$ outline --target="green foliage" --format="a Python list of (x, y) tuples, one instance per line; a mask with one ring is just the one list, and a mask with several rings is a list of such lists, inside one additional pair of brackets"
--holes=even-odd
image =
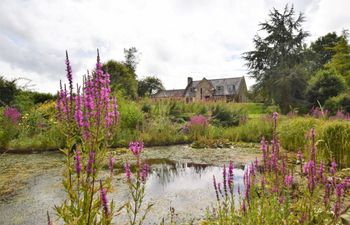
[(122, 129), (134, 129), (139, 128), (142, 124), (144, 117), (143, 113), (136, 103), (134, 102), (120, 102), (120, 106), (119, 109), (121, 121), (120, 120), (120, 125)]
[(281, 143), (281, 145), (283, 148), (288, 150), (297, 152), (299, 150), (304, 150), (304, 152), (306, 152), (307, 146), (308, 141), (306, 137), (311, 128), (317, 128), (320, 123), (320, 121), (314, 118), (302, 117), (297, 117), (299, 118), (295, 118), (287, 119), (283, 120), (278, 127), (278, 132)]
[(140, 97), (149, 96), (156, 93), (161, 90), (164, 90), (164, 87), (161, 80), (158, 78), (154, 76), (149, 76), (139, 81), (138, 82), (138, 94)]
[(137, 85), (136, 74), (127, 66), (123, 63), (112, 60), (109, 60), (108, 62), (103, 65), (103, 70), (108, 72), (110, 75), (111, 88), (114, 91), (118, 90), (123, 92), (125, 96), (134, 99), (137, 97)]
[(330, 121), (323, 125), (320, 129), (320, 134), (322, 141), (319, 142), (318, 148), (323, 151), (324, 155), (330, 160), (334, 158), (341, 166), (346, 167), (350, 167), (350, 122), (338, 121)]
[(332, 32), (320, 37), (315, 40), (317, 41), (312, 42), (310, 46), (309, 51), (307, 54), (308, 56), (307, 57), (309, 61), (307, 62), (310, 72), (313, 73), (322, 68), (326, 64), (330, 62), (332, 58), (335, 53), (333, 49), (338, 42), (340, 41), (341, 37), (342, 36), (338, 36), (335, 32)]
[(16, 84), (16, 80), (9, 81), (4, 78), (5, 77), (0, 76), (0, 106), (2, 106), (11, 105), (15, 98), (16, 93), (17, 95), (18, 89)]
[(348, 93), (344, 93), (337, 96), (331, 98), (327, 100), (325, 104), (325, 108), (329, 110), (333, 113), (334, 113), (339, 110), (343, 110), (348, 113), (350, 113), (350, 94)]
[(302, 14), (295, 16), (294, 8), (286, 6), (283, 12), (274, 9), (270, 12), (268, 21), (260, 24), (261, 30), (266, 31), (267, 37), (262, 37), (257, 35), (254, 39), (255, 50), (245, 53), (244, 58), (247, 62), (249, 73), (256, 79), (256, 83), (254, 87), (260, 94), (264, 96), (266, 101), (274, 99), (284, 113), (288, 111), (290, 106), (294, 107), (302, 104), (304, 98), (303, 94), (307, 84), (306, 81), (307, 77), (306, 70), (302, 65), (303, 59), (303, 47), (304, 39), (309, 35), (300, 27), (304, 19)]
[(331, 49), (335, 52), (330, 62), (326, 64), (326, 68), (334, 69), (336, 71), (341, 75), (345, 77), (349, 77), (350, 75), (350, 47), (347, 41), (347, 39), (345, 35), (343, 35), (336, 45)]
[(229, 127), (230, 126), (238, 126), (241, 118), (242, 118), (246, 115), (245, 114), (242, 109), (233, 110), (223, 105), (218, 105), (216, 106), (215, 106), (212, 112), (212, 122), (217, 125)]
[(333, 70), (320, 70), (316, 75), (311, 78), (309, 82), (309, 86), (307, 92), (308, 101), (314, 106), (318, 106), (318, 101), (322, 106), (326, 101), (326, 100), (332, 97), (336, 96), (346, 89), (346, 84), (344, 80), (344, 79)]

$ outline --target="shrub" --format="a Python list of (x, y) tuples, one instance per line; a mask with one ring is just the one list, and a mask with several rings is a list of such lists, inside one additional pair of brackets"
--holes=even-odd
[(303, 148), (307, 143), (306, 135), (309, 130), (318, 126), (320, 122), (320, 121), (314, 118), (304, 117), (299, 117), (297, 118), (287, 119), (281, 122), (278, 128), (278, 131), (281, 142), (282, 147), (288, 150), (296, 151), (300, 148)]
[(350, 113), (350, 94), (346, 93), (344, 93), (334, 97), (333, 97), (327, 100), (325, 104), (325, 107), (333, 113), (337, 112), (338, 110), (342, 110), (348, 113)]
[(333, 157), (341, 165), (345, 167), (350, 167), (350, 123), (342, 121), (329, 121), (321, 127), (320, 132), (321, 137), (322, 135), (322, 141), (319, 143), (318, 148), (323, 151), (324, 154), (330, 161)]
[(345, 90), (346, 85), (344, 79), (338, 74), (334, 71), (330, 70), (322, 70), (318, 72), (317, 73), (317, 74), (311, 78), (308, 90), (307, 91), (307, 96), (309, 101), (312, 105), (316, 106), (318, 105), (317, 101), (323, 105), (327, 99), (331, 97), (336, 96), (344, 90)]
[(223, 105), (219, 105), (215, 106), (212, 113), (213, 121), (214, 124), (222, 126), (238, 126), (240, 121), (240, 119), (244, 114), (242, 109), (237, 109), (233, 110)]

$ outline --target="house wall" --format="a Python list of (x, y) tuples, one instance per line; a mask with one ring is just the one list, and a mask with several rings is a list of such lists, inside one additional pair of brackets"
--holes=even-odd
[(196, 93), (194, 99), (195, 100), (206, 100), (206, 96), (210, 99), (212, 99), (214, 90), (210, 82), (206, 80), (202, 80), (197, 86), (196, 89)]

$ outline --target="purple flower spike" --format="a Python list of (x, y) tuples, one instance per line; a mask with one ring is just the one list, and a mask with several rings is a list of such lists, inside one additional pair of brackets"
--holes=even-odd
[(79, 178), (80, 175), (81, 169), (82, 168), (81, 161), (81, 151), (79, 150), (76, 151), (75, 162), (75, 166), (76, 172)]
[(331, 164), (330, 172), (333, 176), (336, 172), (337, 166), (337, 163), (334, 161), (332, 161)]
[(94, 165), (96, 153), (94, 151), (90, 151), (89, 156), (89, 158), (86, 169), (88, 175), (89, 175), (94, 172), (93, 167), (93, 163)]
[(105, 215), (109, 215), (109, 209), (108, 205), (107, 192), (106, 188), (103, 188), (102, 183), (102, 181), (100, 181), (100, 198), (105, 214)]
[(131, 172), (129, 163), (126, 163), (124, 167), (125, 169), (125, 174), (128, 182), (132, 181), (131, 180)]
[(109, 169), (111, 173), (113, 173), (114, 165), (116, 160), (115, 159), (112, 155), (113, 154), (110, 154), (109, 159)]
[(145, 182), (148, 176), (150, 169), (149, 165), (146, 163), (145, 163), (142, 168), (142, 170), (140, 176), (142, 182)]
[(144, 147), (144, 143), (142, 142), (133, 142), (129, 143), (129, 148), (136, 157), (139, 157)]
[(289, 175), (285, 176), (284, 182), (287, 187), (290, 188), (292, 186), (293, 182), (293, 175)]

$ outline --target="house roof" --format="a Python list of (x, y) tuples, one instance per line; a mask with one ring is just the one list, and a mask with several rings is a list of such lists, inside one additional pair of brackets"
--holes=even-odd
[(175, 89), (173, 90), (164, 90), (160, 91), (153, 96), (156, 97), (161, 98), (165, 97), (163, 98), (174, 97), (183, 97), (185, 89)]
[[(223, 87), (223, 91), (221, 92), (215, 92), (214, 95), (229, 95), (233, 94), (233, 93), (229, 91), (228, 86), (233, 85), (234, 85), (236, 92), (240, 86), (241, 82), (244, 78), (245, 77), (232, 77), (234, 78), (229, 78), (211, 79), (205, 79), (208, 81), (212, 84), (215, 89), (219, 86), (221, 86)], [(189, 86), (196, 88), (198, 85), (202, 80), (195, 80), (197, 81), (192, 81), (192, 83), (188, 85), (188, 86), (186, 89), (186, 96), (191, 96), (190, 89), (189, 91)]]

